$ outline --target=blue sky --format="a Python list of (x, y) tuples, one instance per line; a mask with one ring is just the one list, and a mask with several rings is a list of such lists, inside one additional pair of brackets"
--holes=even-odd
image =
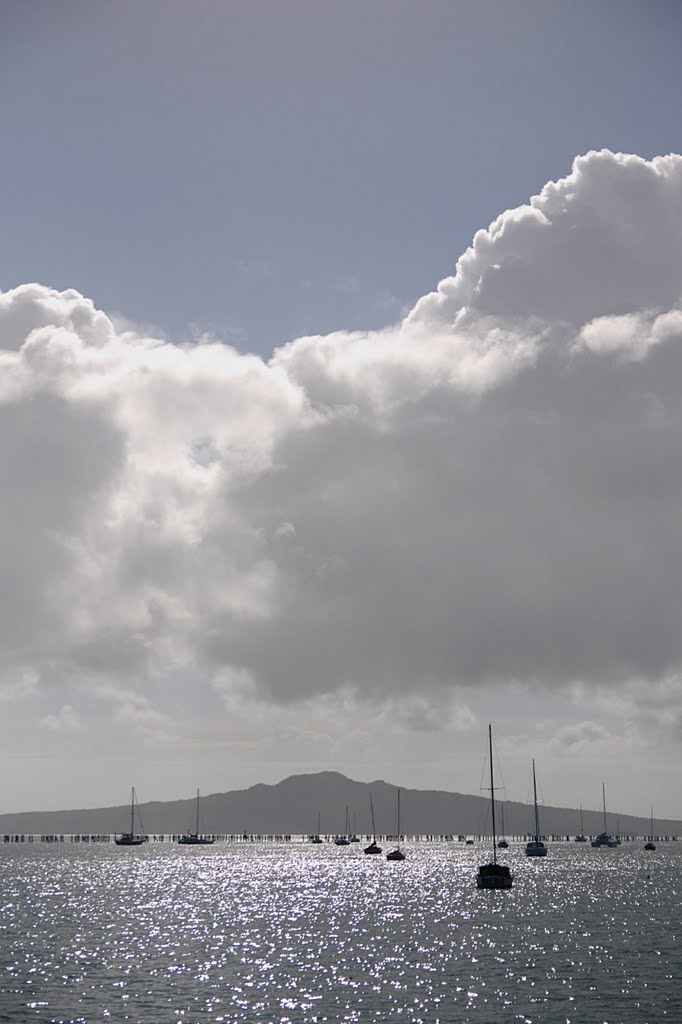
[(650, 157), (679, 148), (679, 41), (682, 13), (674, 0), (557, 3), (537, 0), (302, 2), (76, 2), (3, 4), (0, 71), (4, 110), (1, 288), (33, 280), (57, 288), (76, 287), (105, 310), (160, 327), (174, 340), (209, 331), (243, 349), (263, 353), (301, 334), (385, 326), (450, 272), (476, 230), (538, 191), (545, 181), (567, 174), (575, 155), (603, 147)]
[(329, 768), (409, 786), (477, 791), (488, 719), (492, 718), (510, 799), (527, 798), (531, 755), (536, 757), (548, 803), (598, 808), (604, 778), (613, 810), (646, 815), (654, 793), (658, 814), (682, 819), (675, 776), (682, 738), (681, 378), (682, 306), (681, 8), (674, 2), (496, 0), (164, 2), (16, 2), (0, 8), (0, 90), (3, 97), (0, 227), (0, 698), (0, 772), (17, 780), (0, 811), (97, 805), (121, 802), (132, 783), (144, 799), (176, 799)]

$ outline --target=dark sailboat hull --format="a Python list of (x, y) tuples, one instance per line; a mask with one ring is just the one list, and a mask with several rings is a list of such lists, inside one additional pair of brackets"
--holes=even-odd
[(538, 840), (527, 843), (525, 851), (526, 856), (543, 857), (547, 856), (547, 848), (543, 842)]
[(485, 889), (509, 889), (512, 887), (513, 877), (508, 866), (495, 863), (484, 865), (480, 865), (477, 877), (477, 887)]
[(125, 834), (115, 837), (115, 844), (118, 846), (137, 846), (142, 845), (148, 841), (147, 836), (140, 836)]

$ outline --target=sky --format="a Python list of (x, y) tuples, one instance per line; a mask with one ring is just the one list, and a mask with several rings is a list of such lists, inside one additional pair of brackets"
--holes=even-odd
[(613, 811), (682, 819), (678, 780), (682, 735), (682, 175), (678, 44), (682, 13), (674, 2), (507, 0), (163, 2), (14, 2), (0, 6), (0, 86), (3, 103), (0, 220), (0, 755), (2, 812), (121, 804), (134, 783), (141, 800), (168, 800), (333, 768), (359, 780), (479, 793), (488, 721), (492, 721), (507, 799), (528, 800), (533, 757), (543, 800), (552, 805), (600, 807), (602, 780)]

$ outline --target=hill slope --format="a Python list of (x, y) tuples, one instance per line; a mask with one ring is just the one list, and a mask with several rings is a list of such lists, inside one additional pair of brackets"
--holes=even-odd
[[(371, 831), (369, 795), (371, 789), (378, 834), (394, 832), (397, 787), (380, 780), (369, 783), (356, 782), (335, 771), (314, 774), (290, 776), (276, 785), (259, 784), (246, 789), (202, 797), (200, 831), (215, 834), (246, 833), (253, 834), (305, 834), (316, 831), (319, 812), (322, 834), (343, 832), (347, 805), (352, 826), (365, 835)], [(443, 791), (401, 789), (403, 831), (409, 834), (477, 834), (489, 831), (490, 803), (486, 798)], [(129, 804), (110, 808), (0, 814), (0, 834), (104, 834), (128, 829), (130, 818)], [(193, 798), (175, 801), (140, 803), (145, 828), (150, 833), (181, 833), (195, 823), (195, 802)], [(546, 834), (575, 834), (579, 827), (578, 810), (545, 806), (541, 808), (541, 829)], [(526, 834), (531, 830), (532, 808), (525, 804), (508, 801), (504, 805), (505, 830), (509, 834)], [(620, 814), (620, 834), (646, 834), (649, 830), (649, 819)], [(583, 811), (584, 833), (595, 834), (602, 829), (602, 811)], [(654, 824), (657, 835), (682, 835), (682, 821), (658, 820)], [(616, 811), (608, 814), (608, 830), (616, 831)]]

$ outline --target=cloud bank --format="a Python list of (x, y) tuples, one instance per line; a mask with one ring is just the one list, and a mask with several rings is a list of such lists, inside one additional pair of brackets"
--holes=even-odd
[[(0, 527), (0, 669), (3, 679), (94, 680), (100, 688), (181, 673), (224, 694), (252, 692), (282, 703), (345, 690), (376, 699), (496, 681), (610, 683), (675, 677), (682, 663), (682, 156), (644, 159), (601, 151), (577, 158), (570, 174), (480, 232), (449, 276), (398, 324), (383, 331), (300, 338), (276, 350), (268, 363), (207, 338), (194, 345), (178, 345), (116, 325), (81, 294), (31, 284), (0, 294)], [(75, 727), (68, 705), (49, 728)]]

